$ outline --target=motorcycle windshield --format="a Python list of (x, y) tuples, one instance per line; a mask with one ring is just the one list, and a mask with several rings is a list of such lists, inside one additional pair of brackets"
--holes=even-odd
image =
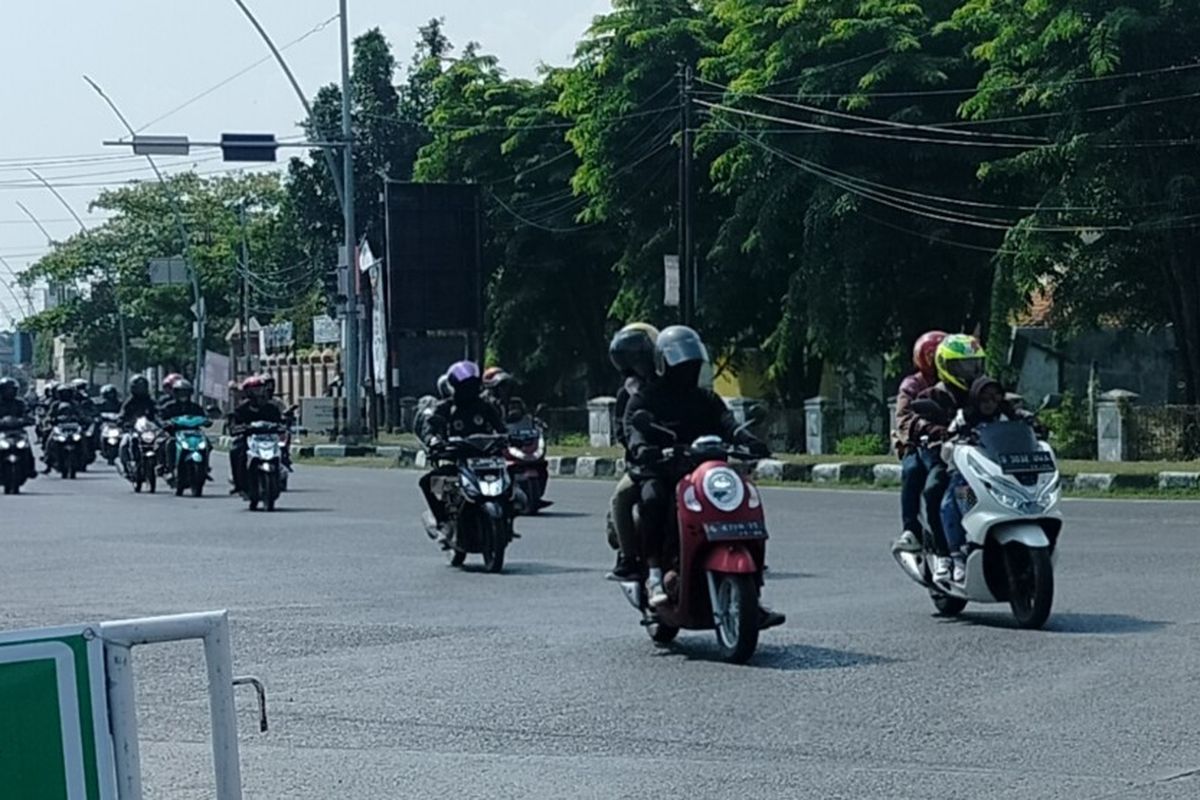
[(203, 427), (208, 420), (202, 416), (183, 416), (172, 418), (171, 423), (178, 428), (190, 428), (194, 429)]
[(990, 460), (1000, 463), (1005, 456), (1029, 454), (1038, 452), (1040, 448), (1033, 428), (1024, 422), (1008, 421), (985, 424), (978, 427), (977, 432), (981, 448)]

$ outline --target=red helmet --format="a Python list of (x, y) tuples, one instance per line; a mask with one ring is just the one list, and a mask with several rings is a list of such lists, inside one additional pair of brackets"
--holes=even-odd
[(261, 389), (265, 387), (265, 382), (261, 375), (251, 375), (244, 379), (241, 385), (241, 390), (244, 392), (250, 392)]
[(490, 386), (507, 374), (503, 368), (498, 366), (487, 367), (482, 374), (482, 380), (485, 386)]
[(178, 373), (171, 373), (163, 378), (161, 386), (164, 392), (171, 392), (175, 383), (184, 377)]
[(929, 331), (917, 339), (913, 349), (913, 364), (926, 379), (931, 381), (936, 380), (937, 370), (935, 360), (937, 348), (947, 336), (946, 332), (938, 331)]

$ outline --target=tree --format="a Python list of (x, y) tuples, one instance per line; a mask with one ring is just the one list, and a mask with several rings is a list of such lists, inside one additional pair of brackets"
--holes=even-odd
[(1196, 176), (1200, 170), (1200, 155), (1194, 146), (1195, 113), (1183, 102), (1200, 92), (1200, 72), (1195, 65), (1195, 41), (1200, 32), (1200, 9), (1195, 4), (1152, 0), (1068, 0), (1019, 6), (995, 0), (969, 0), (955, 13), (952, 25), (975, 39), (974, 55), (986, 69), (976, 93), (964, 102), (963, 113), (971, 119), (990, 122), (1016, 115), (1027, 130), (1037, 131), (1051, 144), (991, 161), (980, 169), (986, 183), (1010, 188), (1024, 197), (1025, 213), (1006, 239), (1002, 261), (1006, 284), (999, 288), (995, 327), (1004, 327), (1010, 307), (1035, 289), (1053, 295), (1055, 325), (1067, 331), (1108, 323), (1147, 327), (1169, 320), (1173, 326), (1189, 403), (1200, 402), (1200, 263), (1196, 258), (1200, 236), (1194, 221), (1200, 208)]

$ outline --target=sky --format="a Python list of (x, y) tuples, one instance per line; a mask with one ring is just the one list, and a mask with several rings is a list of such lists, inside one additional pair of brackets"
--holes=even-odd
[[(58, 189), (87, 223), (87, 205), (103, 187), (97, 185), (150, 176), (147, 162), (101, 144), (126, 133), (112, 112), (81, 77), (86, 74), (102, 87), (137, 130), (151, 122), (145, 133), (187, 135), (196, 140), (216, 140), (222, 132), (273, 132), (282, 137), (296, 134), (303, 110), (283, 74), (272, 60), (261, 64), (163, 120), (159, 118), (269, 54), (233, 0), (9, 0), (0, 27), (0, 100), (4, 123), (0, 128), (0, 256), (18, 271), (47, 250), (47, 239), (16, 205), (22, 203), (43, 222), (52, 237), (65, 238), (78, 228), (56, 199), (26, 171), (31, 165)], [(494, 53), (511, 75), (532, 76), (538, 64), (565, 65), (593, 17), (608, 10), (611, 0), (348, 0), (351, 37), (377, 25), (390, 40), (399, 64), (407, 64), (419, 26), (435, 16), (445, 18), (447, 34), (457, 48), (476, 40), (485, 52)], [(308, 96), (339, 77), (337, 0), (244, 0), (278, 45), (285, 48), (284, 55)], [(186, 159), (161, 159), (160, 165), (209, 171), (224, 168), (212, 151), (201, 151)], [(15, 302), (0, 290), (0, 310), (15, 314)], [(0, 279), (8, 279), (7, 270), (0, 265)]]

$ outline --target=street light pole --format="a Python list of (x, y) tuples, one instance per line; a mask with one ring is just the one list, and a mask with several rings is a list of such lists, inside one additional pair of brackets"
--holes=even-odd
[(345, 249), (348, 272), (347, 279), (347, 306), (345, 311), (344, 348), (344, 384), (347, 407), (347, 428), (353, 438), (362, 432), (359, 369), (359, 346), (357, 272), (354, 167), (353, 154), (353, 133), (351, 111), (350, 52), (347, 0), (340, 0), (341, 68), (342, 95), (343, 173)]

